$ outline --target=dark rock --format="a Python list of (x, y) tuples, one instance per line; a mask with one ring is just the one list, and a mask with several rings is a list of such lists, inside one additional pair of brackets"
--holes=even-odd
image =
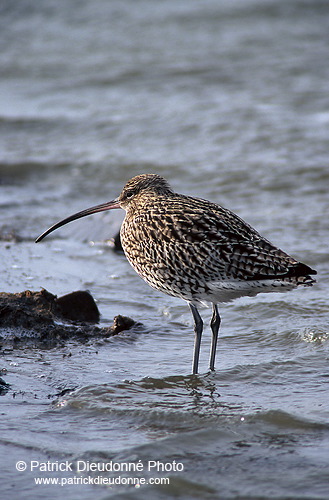
[(115, 237), (110, 240), (111, 246), (112, 249), (116, 252), (123, 252), (123, 248), (121, 242), (120, 232), (118, 232)]
[(98, 322), (100, 318), (100, 314), (96, 304), (93, 298), (89, 292), (85, 291), (76, 291), (58, 298), (55, 300), (58, 307), (62, 316), (66, 319), (74, 321), (90, 322), (94, 323)]
[(113, 335), (121, 332), (122, 331), (130, 329), (136, 323), (131, 318), (119, 315), (114, 317), (113, 324), (112, 329), (113, 327)]
[(122, 316), (116, 316), (112, 325), (108, 327), (99, 327), (90, 323), (99, 321), (99, 312), (94, 300), (89, 292), (77, 291), (59, 298), (44, 289), (39, 292), (27, 291), (19, 293), (0, 293), (0, 340), (7, 345), (8, 341), (12, 344), (16, 345), (24, 342), (35, 341), (53, 345), (59, 342), (74, 338), (84, 342), (93, 337), (107, 337), (115, 335), (124, 330), (129, 329), (136, 324), (133, 319)]
[(56, 305), (56, 297), (44, 289), (39, 292), (26, 291), (14, 294), (10, 293), (0, 293), (0, 328), (18, 328), (31, 329), (38, 324), (47, 325), (52, 323), (54, 318), (60, 316), (60, 312)]
[(5, 382), (1, 377), (0, 379), (0, 396), (6, 394), (8, 391), (10, 387), (10, 385)]

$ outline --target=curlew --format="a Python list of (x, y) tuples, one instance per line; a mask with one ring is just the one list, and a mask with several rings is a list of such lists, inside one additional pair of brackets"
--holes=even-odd
[(210, 359), (210, 370), (214, 370), (218, 334), (221, 320), (217, 304), (247, 295), (253, 296), (261, 292), (288, 291), (300, 285), (311, 286), (315, 281), (310, 275), (316, 274), (315, 270), (296, 260), (261, 236), (256, 230), (231, 211), (209, 201), (176, 193), (164, 178), (156, 174), (141, 174), (128, 181), (118, 198), (76, 213), (53, 225), (36, 239), (36, 243), (56, 229), (76, 219), (99, 212), (119, 208), (124, 209), (126, 213), (120, 232), (122, 247), (129, 262), (136, 272), (152, 287), (165, 293), (185, 300), (189, 304), (194, 321), (195, 338), (192, 370), (194, 374), (198, 373), (198, 366), (203, 323), (197, 307), (204, 302), (212, 302), (212, 316), (210, 324), (212, 332)]

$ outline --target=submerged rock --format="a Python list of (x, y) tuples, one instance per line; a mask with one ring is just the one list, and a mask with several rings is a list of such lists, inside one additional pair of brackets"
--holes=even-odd
[(96, 304), (90, 293), (85, 291), (76, 291), (58, 298), (43, 288), (40, 292), (26, 291), (19, 293), (0, 293), (0, 338), (1, 342), (21, 343), (29, 340), (52, 344), (68, 339), (75, 338), (83, 341), (93, 337), (107, 337), (115, 335), (136, 325), (135, 321), (130, 318), (119, 315), (114, 318), (113, 325), (106, 327), (100, 327), (93, 324), (98, 322), (100, 314)]
[(119, 252), (123, 252), (123, 248), (121, 242), (120, 232), (118, 232), (112, 240), (112, 247), (114, 251)]
[(9, 391), (10, 387), (9, 383), (8, 385), (0, 376), (0, 396), (1, 396), (5, 394)]

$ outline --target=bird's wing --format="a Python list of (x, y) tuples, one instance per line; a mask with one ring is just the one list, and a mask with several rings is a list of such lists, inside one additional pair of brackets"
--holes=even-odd
[(303, 276), (316, 273), (311, 268), (297, 261), (258, 233), (255, 229), (234, 213), (216, 204), (198, 198), (186, 197), (182, 200), (178, 200), (171, 207), (167, 208), (165, 216), (159, 216), (162, 222), (161, 236), (174, 246), (177, 252), (183, 253), (189, 257), (190, 262), (195, 261), (198, 266), (204, 264), (204, 271), (213, 278), (220, 272), (235, 279), (251, 280), (272, 279), (283, 279), (291, 277)]

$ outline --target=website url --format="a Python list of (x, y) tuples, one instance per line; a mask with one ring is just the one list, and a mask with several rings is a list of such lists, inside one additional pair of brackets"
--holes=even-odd
[(56, 485), (60, 486), (73, 485), (104, 485), (108, 486), (121, 485), (131, 485), (137, 487), (148, 484), (153, 485), (170, 485), (170, 478), (166, 477), (152, 477), (148, 478), (142, 477), (131, 477), (119, 476), (115, 477), (97, 476), (74, 476), (70, 477), (40, 477), (34, 478), (35, 485)]

